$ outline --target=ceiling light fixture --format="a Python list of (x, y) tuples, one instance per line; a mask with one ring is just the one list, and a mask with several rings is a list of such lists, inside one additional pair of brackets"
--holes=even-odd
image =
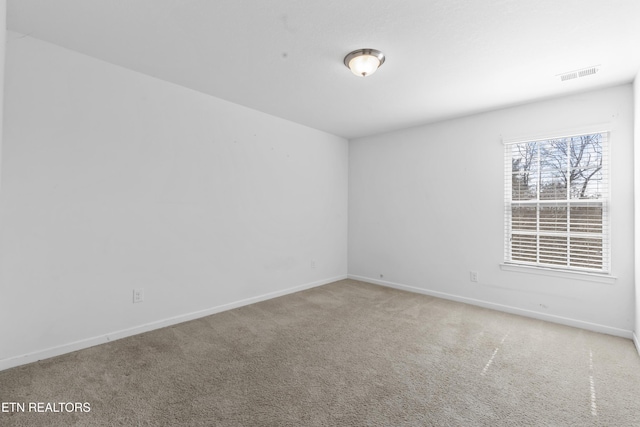
[(345, 56), (344, 63), (355, 75), (365, 77), (374, 73), (385, 61), (385, 56), (381, 51), (374, 49), (358, 49)]

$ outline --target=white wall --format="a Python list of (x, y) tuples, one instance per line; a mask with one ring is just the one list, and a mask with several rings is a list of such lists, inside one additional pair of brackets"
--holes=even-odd
[(637, 349), (640, 354), (640, 225), (640, 131), (640, 71), (636, 77), (633, 85), (634, 93), (634, 138), (635, 142), (634, 151), (634, 179), (635, 221), (635, 282), (635, 312), (634, 341)]
[[(4, 75), (6, 47), (6, 0), (0, 0), (0, 159), (1, 161), (2, 143), (3, 112), (4, 98)], [(1, 180), (0, 182), (0, 190), (1, 188)], [(1, 169), (1, 162), (0, 164), (0, 171)]]
[[(349, 182), (349, 273), (352, 277), (619, 335), (630, 337), (634, 322), (633, 153), (633, 94), (631, 84), (603, 90), (511, 108), (350, 141)], [(522, 135), (585, 126), (607, 122), (611, 133), (611, 159), (612, 273), (618, 279), (610, 284), (500, 270), (499, 264), (503, 261), (504, 151), (502, 137)], [(479, 272), (479, 284), (470, 282), (469, 273), (472, 269)]]
[[(343, 139), (115, 66), (10, 31), (7, 38), (6, 101), (0, 208), (1, 232), (0, 369), (265, 298), (346, 277), (348, 143)], [(145, 288), (145, 302), (132, 304), (132, 289)]]

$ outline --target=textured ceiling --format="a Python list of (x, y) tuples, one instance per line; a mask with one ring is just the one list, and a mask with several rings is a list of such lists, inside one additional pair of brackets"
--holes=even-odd
[[(8, 0), (8, 28), (103, 60), (349, 139), (492, 109), (631, 81), (640, 67), (640, 0), (322, 0)], [(365, 47), (381, 49), (388, 59), (376, 74), (366, 78), (355, 77), (341, 62), (349, 51)], [(602, 66), (596, 75), (561, 82), (558, 74), (595, 65)]]

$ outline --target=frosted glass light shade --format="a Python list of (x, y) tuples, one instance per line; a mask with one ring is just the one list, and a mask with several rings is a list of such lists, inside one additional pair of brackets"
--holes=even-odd
[(344, 59), (344, 63), (355, 75), (365, 77), (374, 73), (384, 62), (385, 58), (383, 53), (374, 49), (359, 49), (348, 54)]

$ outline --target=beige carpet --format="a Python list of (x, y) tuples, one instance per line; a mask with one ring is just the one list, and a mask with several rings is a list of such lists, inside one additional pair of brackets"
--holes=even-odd
[(44, 403), (67, 402), (89, 403), (91, 412), (27, 412), (0, 413), (1, 426), (181, 426), (640, 426), (640, 359), (631, 341), (406, 292), (346, 280), (21, 367), (0, 372), (0, 402)]

